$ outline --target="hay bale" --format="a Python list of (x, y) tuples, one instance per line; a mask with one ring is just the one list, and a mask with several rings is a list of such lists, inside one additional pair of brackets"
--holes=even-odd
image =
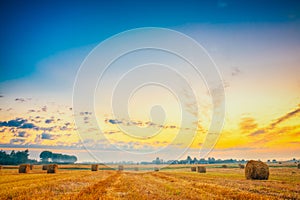
[(119, 171), (123, 171), (124, 170), (124, 166), (123, 165), (119, 165), (118, 168)]
[(243, 164), (239, 164), (239, 168), (242, 169), (246, 168), (245, 167)]
[(159, 171), (159, 168), (158, 167), (154, 167), (154, 171)]
[(2, 168), (3, 168), (0, 164), (0, 172)]
[(58, 169), (58, 165), (56, 164), (50, 164), (49, 166), (48, 164), (47, 173), (57, 173)]
[(247, 162), (245, 170), (245, 175), (246, 179), (259, 180), (268, 180), (269, 176), (269, 169), (268, 165), (262, 162), (263, 161), (257, 161), (251, 160)]
[(202, 166), (198, 166), (197, 168), (197, 172), (200, 173), (206, 173), (206, 167)]
[(20, 165), (19, 166), (19, 173), (29, 173), (30, 171), (30, 165), (28, 164), (22, 164)]
[(227, 168), (227, 165), (222, 165), (222, 168)]
[(30, 170), (33, 170), (34, 166), (32, 163), (30, 166)]
[(191, 167), (191, 171), (194, 172), (196, 172), (197, 167), (196, 169), (196, 167)]
[(297, 168), (300, 169), (300, 163), (298, 163)]
[(91, 171), (98, 171), (98, 164), (92, 164), (91, 167)]
[(139, 168), (138, 167), (134, 167), (134, 171), (139, 171)]
[(43, 165), (42, 168), (42, 170), (47, 170), (48, 169), (48, 165)]

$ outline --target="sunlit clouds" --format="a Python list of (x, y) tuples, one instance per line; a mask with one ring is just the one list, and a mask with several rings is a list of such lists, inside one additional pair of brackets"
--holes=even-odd
[[(243, 11), (244, 17), (231, 13), (232, 3), (219, 1), (213, 5), (218, 12), (229, 12), (233, 15), (214, 16), (210, 11), (206, 13), (198, 11), (203, 6), (185, 5), (194, 7), (194, 15), (187, 11), (175, 19), (167, 13), (157, 18), (150, 17), (147, 26), (160, 26), (180, 31), (199, 43), (205, 50), (216, 66), (220, 75), (222, 84), (212, 81), (207, 81), (203, 73), (197, 73), (190, 64), (179, 57), (162, 51), (135, 51), (112, 62), (93, 88), (87, 88), (84, 82), (79, 85), (86, 91), (92, 91), (92, 105), (87, 106), (84, 102), (75, 111), (74, 106), (74, 87), (82, 62), (98, 44), (113, 35), (131, 28), (145, 26), (142, 22), (139, 26), (133, 22), (143, 19), (144, 13), (134, 17), (130, 25), (110, 30), (110, 26), (120, 26), (122, 17), (111, 16), (114, 20), (103, 17), (99, 11), (94, 10), (99, 19), (103, 20), (92, 39), (88, 36), (94, 31), (87, 29), (86, 24), (99, 25), (94, 21), (81, 21), (84, 26), (73, 31), (73, 27), (64, 32), (67, 37), (58, 41), (49, 39), (42, 44), (49, 44), (44, 47), (40, 42), (46, 39), (35, 40), (31, 33), (38, 38), (45, 34), (45, 38), (52, 38), (51, 34), (45, 33), (47, 23), (42, 22), (44, 29), (36, 27), (24, 35), (24, 44), (20, 42), (22, 38), (10, 24), (11, 32), (6, 31), (16, 39), (12, 41), (14, 49), (5, 50), (5, 55), (16, 51), (14, 55), (7, 55), (1, 66), (9, 78), (2, 78), (0, 84), (0, 149), (9, 150), (16, 148), (26, 148), (36, 152), (48, 149), (55, 151), (69, 151), (79, 155), (79, 160), (92, 159), (86, 148), (99, 155), (104, 152), (107, 160), (125, 160), (130, 159), (119, 154), (116, 149), (137, 153), (155, 152), (171, 144), (172, 148), (177, 149), (185, 148), (188, 143), (190, 149), (183, 155), (198, 156), (207, 135), (214, 134), (220, 136), (215, 146), (209, 155), (222, 158), (261, 159), (300, 157), (300, 28), (299, 17), (294, 7), (279, 14), (280, 6), (257, 14), (251, 10)], [(225, 111), (224, 123), (220, 120), (221, 131), (219, 135), (211, 125), (215, 109), (223, 106)], [(131, 43), (127, 41), (117, 47), (124, 48)], [(56, 21), (50, 17), (51, 26), (56, 28)], [(165, 24), (153, 23), (166, 20), (169, 15), (169, 21)], [(168, 38), (155, 38), (160, 42), (168, 41)], [(19, 65), (10, 71), (10, 64)], [(15, 50), (23, 46), (22, 54)], [(25, 54), (27, 48), (36, 50)], [(193, 19), (184, 21), (185, 15)], [(44, 53), (39, 54), (39, 48), (44, 49)], [(205, 62), (202, 67), (209, 72)], [(84, 91), (79, 99), (86, 97)], [(63, 46), (55, 48), (56, 43)], [(162, 158), (166, 153), (156, 156)], [(219, 90), (224, 88), (225, 95)], [(144, 159), (155, 159), (149, 156)], [(184, 43), (180, 46), (188, 48)], [(200, 56), (189, 52), (195, 57)]]

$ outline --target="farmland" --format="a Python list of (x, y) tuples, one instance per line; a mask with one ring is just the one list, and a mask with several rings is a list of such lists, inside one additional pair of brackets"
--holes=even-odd
[(99, 166), (100, 170), (95, 172), (90, 171), (90, 165), (61, 165), (57, 174), (47, 174), (45, 171), (41, 170), (41, 166), (35, 166), (34, 169), (27, 174), (18, 174), (16, 167), (6, 167), (0, 171), (0, 198), (3, 199), (112, 199), (300, 199), (300, 170), (293, 166), (274, 166), (270, 167), (270, 176), (268, 181), (262, 181), (246, 180), (244, 174), (244, 170), (236, 167), (221, 168), (217, 166), (207, 166), (207, 173), (198, 173), (190, 171), (190, 166), (182, 165), (172, 165), (157, 172), (150, 170), (154, 166), (139, 166), (139, 171), (130, 170), (138, 166), (126, 166), (124, 171), (109, 170), (106, 166)]

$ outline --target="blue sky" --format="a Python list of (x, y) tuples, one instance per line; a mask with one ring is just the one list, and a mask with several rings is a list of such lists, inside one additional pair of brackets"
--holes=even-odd
[[(242, 158), (267, 159), (274, 155), (284, 159), (299, 155), (300, 133), (299, 119), (300, 87), (300, 1), (231, 1), (227, 0), (205, 1), (106, 1), (32, 1), (0, 1), (0, 68), (0, 147), (9, 150), (16, 148), (31, 148), (36, 154), (43, 149), (52, 149), (60, 152), (78, 150), (79, 160), (86, 160), (88, 156), (82, 149), (82, 143), (76, 134), (72, 109), (72, 92), (75, 77), (81, 63), (91, 50), (104, 40), (126, 30), (143, 27), (160, 27), (173, 29), (188, 35), (204, 46), (217, 65), (224, 80), (226, 96), (226, 116), (224, 129), (214, 155), (224, 158), (233, 157)], [(139, 150), (139, 146), (151, 150), (164, 145), (168, 142), (165, 138), (156, 141), (135, 143), (123, 140), (120, 132), (112, 121), (119, 121), (125, 124), (144, 124), (148, 123), (139, 117), (128, 120), (114, 118), (109, 115), (101, 115), (99, 118), (105, 128), (105, 132), (113, 143)], [(140, 111), (150, 99), (155, 99), (149, 89), (135, 98), (140, 101), (134, 105)], [(120, 62), (107, 78), (113, 81), (122, 71)], [(23, 123), (31, 123), (33, 128), (20, 126), (12, 126), (8, 124), (19, 120)], [(192, 147), (192, 155), (198, 155), (201, 135)], [(80, 115), (88, 129), (92, 114)], [(111, 151), (110, 146), (99, 140), (97, 145), (101, 146), (100, 151)], [(165, 126), (165, 132), (171, 133), (174, 121), (169, 117), (170, 124)], [(204, 97), (201, 103), (208, 107), (210, 100), (199, 91), (199, 96)], [(110, 95), (100, 92), (97, 97), (101, 100)], [(171, 110), (175, 110), (171, 103), (161, 101)], [(201, 118), (209, 118), (209, 108)], [(167, 99), (167, 96), (155, 96), (158, 103), (161, 98)], [(94, 145), (96, 141), (87, 141)], [(143, 60), (143, 56), (137, 58)], [(140, 112), (136, 116), (146, 112)], [(284, 132), (288, 134), (277, 134)]]
[(173, 28), (179, 26), (191, 24), (225, 24), (246, 23), (250, 24), (255, 23), (279, 23), (295, 21), (299, 21), (300, 3), (296, 1), (193, 1), (88, 1), (31, 1), (16, 1), (1, 1), (0, 11), (1, 33), (0, 41), (1, 45), (0, 59), (1, 73), (0, 81), (9, 80), (27, 76), (36, 70), (36, 65), (39, 61), (59, 52), (91, 44), (98, 43), (107, 38), (122, 31), (139, 27), (156, 26), (160, 27)]

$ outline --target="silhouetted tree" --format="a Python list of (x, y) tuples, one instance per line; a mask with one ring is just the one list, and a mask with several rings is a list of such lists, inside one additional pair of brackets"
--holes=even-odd
[(187, 164), (191, 164), (192, 160), (190, 156), (187, 156), (186, 163)]
[(196, 157), (194, 157), (193, 162), (193, 164), (198, 164), (198, 161)]
[(42, 162), (49, 162), (50, 157), (52, 160), (52, 152), (48, 151), (43, 151), (42, 153), (41, 151), (40, 158)]
[(31, 162), (33, 160), (28, 159), (29, 153), (28, 149), (24, 151), (21, 151), (15, 152), (13, 149), (10, 154), (8, 154), (4, 151), (1, 150), (0, 153), (0, 164), (9, 165), (18, 165), (18, 164)]
[(40, 157), (43, 163), (44, 162), (50, 162), (50, 159), (52, 162), (59, 163), (75, 163), (77, 161), (77, 157), (75, 156), (66, 155), (57, 153), (53, 153), (49, 151), (43, 151), (42, 153), (41, 151)]
[(159, 158), (158, 156), (155, 160), (155, 164), (160, 164), (161, 163)]

